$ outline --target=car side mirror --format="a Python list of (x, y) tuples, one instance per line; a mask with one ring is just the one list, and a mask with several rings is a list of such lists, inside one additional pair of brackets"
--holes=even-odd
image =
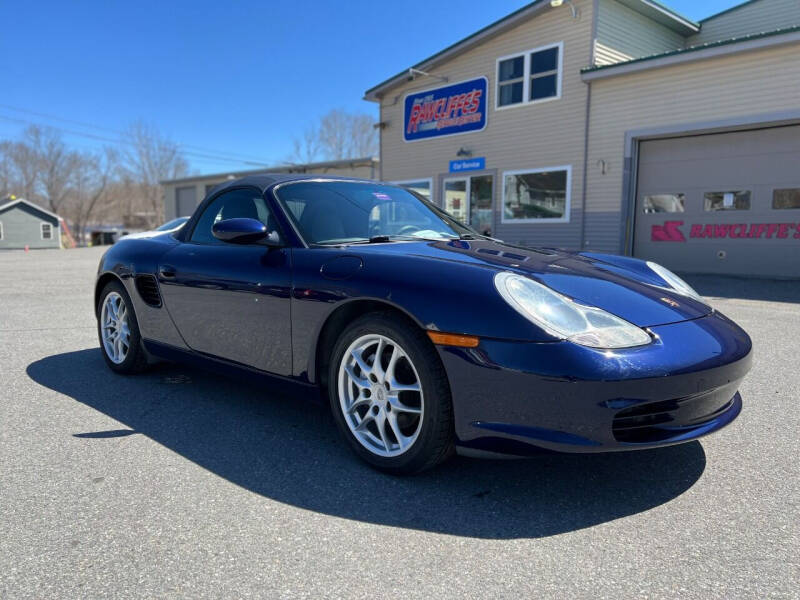
[(284, 246), (279, 233), (276, 231), (269, 231), (263, 241), (264, 244), (271, 247), (280, 247)]
[(256, 219), (248, 218), (233, 218), (216, 222), (212, 227), (212, 233), (214, 237), (222, 241), (239, 244), (244, 244), (257, 242), (268, 238), (269, 234), (266, 225)]

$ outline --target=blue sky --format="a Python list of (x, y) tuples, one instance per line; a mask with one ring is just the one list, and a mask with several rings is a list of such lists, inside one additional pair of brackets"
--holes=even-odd
[[(253, 158), (270, 163), (284, 161), (291, 153), (292, 139), (332, 107), (377, 114), (376, 105), (361, 100), (364, 90), (526, 4), (509, 0), (411, 3), (361, 0), (346, 2), (167, 1), (0, 2), (0, 23), (5, 23), (0, 42), (0, 140), (18, 136), (27, 120), (110, 138), (137, 118), (152, 124), (180, 143), (208, 149), (210, 154)], [(689, 18), (700, 19), (739, 3), (732, 0), (661, 0)], [(190, 157), (194, 172), (209, 172), (254, 168), (239, 161)], [(68, 143), (83, 149), (97, 148), (103, 141), (67, 134)], [(71, 122), (57, 121), (31, 112), (55, 116)], [(97, 126), (93, 130), (76, 122)]]

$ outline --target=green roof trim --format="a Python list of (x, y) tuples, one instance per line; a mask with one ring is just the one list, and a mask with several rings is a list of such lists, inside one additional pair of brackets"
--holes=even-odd
[(659, 54), (651, 55), (622, 62), (605, 65), (598, 65), (581, 69), (581, 73), (588, 73), (612, 69), (617, 67), (646, 62), (677, 55), (687, 54), (703, 50), (770, 37), (778, 35), (792, 33), (800, 31), (800, 25), (763, 32), (717, 41), (675, 50)]

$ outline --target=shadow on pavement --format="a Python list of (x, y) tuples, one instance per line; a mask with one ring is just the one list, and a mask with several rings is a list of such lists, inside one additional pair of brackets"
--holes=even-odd
[(109, 372), (98, 349), (59, 354), (31, 363), (26, 371), (33, 380), (107, 415), (129, 428), (102, 432), (69, 432), (83, 443), (103, 444), (120, 435), (142, 434), (213, 473), (252, 492), (294, 506), (352, 520), (471, 537), (504, 539), (544, 537), (576, 530), (648, 510), (680, 495), (697, 481), (705, 469), (705, 452), (698, 442), (656, 450), (599, 455), (548, 455), (525, 461), (490, 461), (456, 458), (437, 469), (415, 477), (399, 478), (383, 475), (359, 463), (340, 439), (326, 407), (301, 397), (274, 397), (265, 391), (177, 365), (163, 365), (141, 376), (125, 377)]
[(791, 303), (800, 303), (800, 281), (796, 280), (750, 279), (724, 276), (706, 275), (694, 275), (686, 274), (681, 276), (702, 295), (707, 297), (736, 298)]

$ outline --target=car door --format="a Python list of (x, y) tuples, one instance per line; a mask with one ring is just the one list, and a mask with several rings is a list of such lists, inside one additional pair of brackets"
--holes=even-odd
[(253, 218), (265, 223), (270, 231), (277, 231), (278, 227), (269, 206), (258, 189), (247, 187), (224, 192), (207, 205), (187, 239), (162, 257), (159, 267), (159, 280), (165, 304), (172, 319), (187, 345), (193, 350), (280, 375), (292, 375), (290, 313), (291, 253), (289, 248), (267, 246), (263, 243), (239, 244), (220, 241), (212, 235), (212, 226), (216, 221), (233, 218)]

